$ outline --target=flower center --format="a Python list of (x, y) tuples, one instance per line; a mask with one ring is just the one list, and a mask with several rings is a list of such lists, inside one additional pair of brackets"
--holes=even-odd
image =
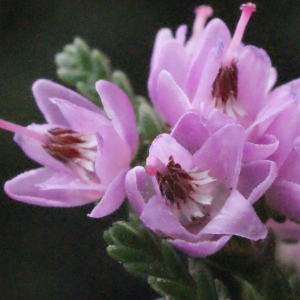
[(168, 173), (163, 175), (159, 172), (156, 173), (156, 177), (159, 185), (160, 190), (163, 196), (171, 203), (176, 205), (179, 210), (182, 203), (186, 203), (188, 199), (195, 201), (191, 195), (191, 194), (195, 192), (195, 188), (200, 186), (196, 183), (195, 183), (189, 173), (182, 169), (180, 164), (174, 162), (173, 156), (169, 156), (169, 161), (167, 165), (167, 169)]
[(248, 3), (241, 6), (242, 13), (239, 21), (236, 28), (234, 35), (228, 48), (225, 54), (220, 68), (212, 87), (212, 96), (215, 107), (227, 113), (231, 117), (235, 118), (235, 112), (243, 117), (246, 113), (239, 103), (237, 103), (238, 89), (238, 71), (236, 63), (235, 56), (237, 50), (240, 44), (247, 24), (253, 12), (255, 11), (256, 7), (253, 3)]
[(95, 157), (96, 159), (97, 142), (96, 137), (92, 135), (83, 134), (69, 129), (57, 128), (53, 128), (48, 130), (49, 134), (49, 140), (43, 147), (52, 157), (63, 163), (68, 164), (73, 163), (87, 171), (91, 172), (95, 171), (94, 167)]
[(155, 176), (161, 193), (167, 204), (174, 205), (177, 209), (182, 223), (187, 225), (192, 223), (194, 224), (206, 216), (210, 216), (210, 208), (213, 198), (211, 195), (212, 186), (208, 185), (208, 184), (216, 180), (208, 175), (209, 171), (199, 171), (198, 169), (187, 171), (183, 169), (180, 164), (175, 162), (172, 155), (169, 157), (169, 161), (167, 165), (165, 165), (156, 157), (148, 156), (146, 163), (146, 171), (148, 175)]
[[(212, 96), (215, 101), (215, 106), (217, 107), (221, 104), (226, 105), (229, 99), (236, 100), (238, 92), (238, 70), (235, 62), (233, 60), (232, 63), (228, 66), (223, 67), (223, 66), (220, 68), (217, 76), (213, 84), (212, 92)], [(221, 101), (221, 103), (218, 102)]]

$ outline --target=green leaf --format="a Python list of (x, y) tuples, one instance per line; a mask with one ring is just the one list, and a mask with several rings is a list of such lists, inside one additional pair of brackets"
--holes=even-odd
[(167, 241), (163, 240), (161, 242), (161, 249), (164, 261), (166, 266), (169, 270), (169, 272), (172, 276), (172, 279), (180, 281), (183, 283), (185, 282), (189, 284), (190, 284), (191, 278), (191, 277), (186, 266), (187, 266), (187, 260), (183, 259), (183, 255), (179, 254), (179, 252), (172, 247)]
[(272, 265), (267, 272), (264, 279), (263, 292), (264, 296), (266, 300), (292, 300), (293, 298), (292, 291), (288, 281), (286, 277), (278, 267), (274, 265)]
[(75, 87), (81, 94), (100, 105), (100, 100), (95, 88), (96, 81), (103, 79), (111, 81), (112, 75), (112, 71), (108, 57), (98, 50), (91, 50), (83, 40), (79, 38), (75, 38), (73, 44), (66, 45), (61, 53), (58, 53), (55, 57), (55, 62), (57, 66), (57, 74), (60, 79), (70, 85)]
[(111, 245), (107, 247), (107, 251), (110, 257), (111, 257), (120, 262), (121, 262), (125, 263), (134, 261), (135, 262), (143, 262), (150, 263), (154, 261), (155, 257), (149, 253), (145, 253), (144, 251), (130, 248), (120, 245)]
[(245, 300), (264, 300), (264, 299), (260, 293), (249, 283), (246, 281), (239, 278), (239, 280), (241, 283), (243, 288), (242, 299)]
[(162, 262), (162, 261), (157, 260), (156, 262), (148, 263), (138, 262), (128, 263), (124, 263), (124, 267), (127, 271), (128, 272), (134, 275), (146, 278), (149, 276), (153, 276), (157, 277), (162, 276), (168, 276), (168, 271), (165, 267), (165, 266)]
[(139, 133), (141, 133), (145, 138), (147, 140), (150, 142), (159, 134), (163, 132), (163, 128), (161, 122), (159, 118), (152, 107), (147, 101), (147, 100), (140, 96), (137, 96), (136, 98), (139, 105), (138, 108), (138, 118), (137, 120)]
[(144, 278), (148, 278), (149, 282), (153, 287), (157, 291), (163, 296), (167, 296), (167, 299), (196, 299), (197, 291), (197, 286), (195, 281), (189, 273), (187, 261), (185, 257), (164, 240), (156, 236), (151, 232), (136, 218), (132, 217), (132, 222), (126, 222), (123, 221), (114, 223), (111, 228), (104, 233), (104, 237), (108, 244), (107, 251), (110, 256), (123, 264), (125, 269), (130, 273)]
[(184, 284), (178, 283), (178, 281), (166, 280), (168, 279), (153, 277), (154, 276), (149, 276), (148, 281), (149, 284), (155, 291), (169, 299), (191, 300), (193, 300), (197, 299), (197, 295), (195, 292), (195, 290), (188, 286)]
[(133, 225), (128, 222), (123, 221), (119, 221), (112, 224), (114, 225), (105, 233), (110, 237), (108, 244), (113, 245), (113, 244), (118, 245), (122, 245), (134, 249), (144, 249), (154, 255), (157, 251), (155, 249), (155, 245), (156, 247), (155, 241), (149, 231), (143, 227), (139, 228), (135, 228)]
[(296, 274), (292, 275), (289, 279), (289, 283), (292, 289), (293, 293), (294, 300), (300, 300), (300, 279), (297, 273), (297, 271), (296, 270)]
[(125, 73), (119, 70), (117, 70), (112, 73), (112, 82), (115, 84), (125, 92), (131, 101), (135, 104), (134, 98), (135, 96), (133, 90), (133, 89), (127, 76)]
[[(214, 278), (208, 266), (199, 260), (193, 260), (193, 270), (194, 271), (190, 271), (193, 276), (196, 278), (198, 299), (206, 299), (217, 300), (218, 298), (217, 291)], [(190, 270), (191, 270), (191, 262), (190, 264)]]

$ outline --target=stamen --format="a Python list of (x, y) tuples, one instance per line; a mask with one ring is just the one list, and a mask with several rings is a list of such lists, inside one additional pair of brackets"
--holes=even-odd
[(256, 5), (252, 3), (249, 3), (241, 5), (240, 9), (242, 10), (242, 13), (238, 23), (233, 37), (225, 55), (223, 61), (223, 66), (227, 66), (231, 64), (234, 58), (234, 56), (238, 47), (241, 42), (246, 26), (252, 14), (256, 9)]
[(51, 156), (65, 164), (73, 163), (73, 166), (78, 166), (84, 169), (85, 171), (94, 172), (94, 164), (96, 157), (96, 147), (97, 149), (96, 137), (93, 135), (83, 134), (69, 129), (57, 128), (53, 128), (48, 131), (50, 135), (48, 143), (43, 146), (44, 148)]
[[(235, 100), (237, 99), (238, 91), (238, 70), (236, 66), (236, 63), (232, 62), (229, 66), (222, 67), (220, 68), (217, 76), (213, 84), (212, 91), (212, 96), (214, 100), (215, 98), (215, 107), (219, 107), (221, 104), (226, 105), (229, 99)], [(221, 103), (218, 103), (220, 99)]]
[(194, 22), (192, 34), (195, 39), (198, 40), (198, 39), (201, 35), (204, 29), (204, 27), (208, 18), (212, 16), (213, 12), (213, 10), (210, 6), (204, 5), (200, 5), (202, 6), (197, 7), (194, 11), (196, 15), (195, 22)]
[[(162, 196), (168, 204), (174, 205), (182, 216), (182, 217), (190, 222), (196, 222), (201, 218), (209, 215), (209, 206), (211, 205), (213, 198), (210, 193), (210, 186), (205, 186), (215, 181), (216, 180), (208, 175), (209, 171), (191, 170), (187, 171), (183, 169), (180, 164), (175, 162), (172, 156), (170, 156), (168, 164), (164, 168), (164, 172), (162, 173), (156, 170), (156, 179)], [(155, 161), (156, 160), (162, 162), (156, 158), (151, 157), (148, 163), (154, 162), (154, 164), (149, 165), (154, 168)], [(149, 169), (148, 175), (153, 170)]]
[(11, 132), (20, 134), (26, 136), (42, 143), (43, 144), (47, 143), (49, 139), (48, 138), (47, 136), (34, 131), (22, 126), (0, 119), (0, 128)]
[(201, 5), (194, 10), (196, 17), (195, 16), (195, 21), (193, 26), (192, 35), (189, 41), (187, 46), (189, 53), (193, 52), (196, 45), (200, 39), (204, 29), (206, 23), (208, 18), (212, 16), (213, 12), (213, 10), (210, 6), (206, 5)]
[(170, 156), (167, 166), (168, 173), (164, 174), (157, 172), (156, 176), (159, 186), (160, 190), (162, 194), (167, 200), (176, 205), (178, 209), (180, 209), (180, 205), (184, 203), (189, 199), (194, 201), (191, 195), (195, 191), (194, 187), (198, 187), (198, 184), (194, 183), (192, 178), (189, 173), (182, 169), (180, 164), (174, 162), (173, 156)]

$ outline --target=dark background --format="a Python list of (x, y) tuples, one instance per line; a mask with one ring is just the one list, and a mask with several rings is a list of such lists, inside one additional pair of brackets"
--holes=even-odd
[[(0, 117), (24, 125), (34, 122), (42, 123), (43, 119), (35, 105), (31, 92), (31, 84), (38, 78), (47, 78), (58, 81), (55, 74), (56, 70), (53, 60), (55, 53), (60, 52), (65, 44), (72, 42), (74, 36), (79, 36), (86, 40), (91, 47), (101, 49), (110, 56), (114, 67), (124, 70), (130, 77), (137, 93), (146, 94), (146, 83), (152, 46), (155, 34), (159, 28), (167, 26), (176, 29), (177, 25), (184, 23), (192, 25), (194, 8), (201, 3), (197, 1), (157, 1), (136, 0), (34, 1), (0, 0)], [(122, 266), (107, 256), (102, 234), (112, 221), (120, 217), (121, 212), (100, 220), (90, 219), (85, 215), (91, 210), (92, 205), (72, 209), (46, 208), (31, 206), (8, 199), (1, 188), (0, 209), (0, 299), (10, 300), (85, 299), (118, 299), (122, 300), (155, 299), (154, 294), (143, 280), (126, 274)], [(279, 84), (300, 76), (300, 4), (298, 0), (290, 1), (265, 0), (257, 2), (257, 9), (246, 31), (244, 42), (253, 44), (266, 49), (279, 73)], [(26, 170), (36, 167), (13, 142), (11, 134), (0, 131), (0, 187), (7, 180)], [(242, 1), (221, 1), (213, 0), (209, 3), (214, 7), (214, 15), (222, 18), (233, 32), (240, 13), (239, 8)]]

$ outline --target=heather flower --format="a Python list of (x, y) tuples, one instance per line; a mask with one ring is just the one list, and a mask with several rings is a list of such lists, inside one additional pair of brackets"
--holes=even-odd
[(124, 179), (137, 148), (137, 134), (133, 110), (127, 96), (117, 87), (106, 81), (97, 81), (96, 87), (109, 120), (98, 107), (78, 94), (58, 84), (43, 79), (35, 82), (32, 89), (37, 104), (44, 116), (47, 123), (42, 125), (33, 124), (23, 127), (0, 119), (0, 127), (16, 133), (14, 137), (15, 142), (20, 146), (27, 156), (43, 166), (43, 167), (26, 172), (5, 183), (5, 191), (13, 199), (27, 203), (45, 206), (55, 206), (68, 207), (81, 205), (102, 199), (92, 212), (90, 216), (97, 217), (109, 214), (119, 207), (125, 197)]
[(266, 196), (268, 203), (272, 208), (289, 218), (295, 220), (300, 221), (300, 136), (298, 136), (293, 143), (292, 148), (287, 158), (279, 170), (278, 176), (273, 184), (269, 190), (267, 191)]
[[(187, 254), (196, 257), (202, 257), (212, 254), (221, 249), (231, 236), (235, 235), (254, 240), (263, 239), (266, 235), (266, 228), (257, 216), (252, 205), (266, 190), (270, 186), (277, 174), (276, 163), (265, 160), (259, 160), (246, 164), (242, 164), (242, 158), (245, 139), (245, 132), (242, 126), (237, 124), (230, 118), (215, 109), (207, 107), (206, 113), (201, 115), (196, 112), (189, 112), (182, 116), (170, 134), (161, 134), (152, 143), (146, 163), (146, 167), (136, 167), (128, 172), (126, 179), (126, 192), (129, 200), (146, 226), (169, 241), (173, 245)], [(242, 194), (239, 190), (239, 186), (245, 187)]]
[(266, 96), (276, 81), (276, 70), (272, 68), (270, 60), (265, 51), (254, 46), (244, 46), (241, 42), (245, 28), (255, 8), (254, 4), (249, 3), (241, 6), (242, 14), (232, 38), (226, 25), (219, 19), (212, 19), (204, 29), (205, 22), (212, 13), (211, 7), (201, 6), (196, 9), (196, 18), (191, 38), (186, 42), (186, 26), (180, 26), (177, 30), (174, 38), (170, 29), (161, 29), (157, 35), (152, 58), (148, 86), (150, 98), (163, 119), (172, 126), (176, 125), (177, 120), (186, 112), (192, 109), (201, 110), (203, 103), (208, 103), (236, 120), (246, 128), (252, 124), (260, 111), (267, 103)]
[(300, 109), (299, 104), (300, 80), (296, 80), (277, 88), (268, 95), (269, 104), (261, 111), (256, 120), (246, 131), (247, 141), (245, 144), (243, 161), (248, 161), (267, 158), (275, 162), (279, 168), (278, 176), (266, 194), (267, 203), (275, 210), (289, 218), (300, 220), (300, 200), (299, 196), (300, 186), (299, 156), (300, 134)]

